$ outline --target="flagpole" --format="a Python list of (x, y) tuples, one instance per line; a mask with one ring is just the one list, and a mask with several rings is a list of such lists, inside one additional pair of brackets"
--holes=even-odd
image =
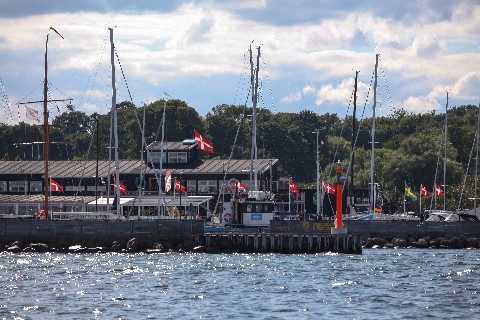
[(421, 217), (422, 211), (422, 192), (423, 188), (421, 187), (424, 185), (421, 185), (420, 192), (419, 198), (420, 196), (419, 204), (420, 208), (419, 209), (419, 213)]
[(404, 191), (403, 202), (404, 214), (406, 214), (406, 194), (407, 190), (406, 181), (404, 181)]
[(289, 179), (288, 193), (289, 203), (289, 212), (291, 212), (291, 186), (290, 188), (292, 181), (293, 180)]

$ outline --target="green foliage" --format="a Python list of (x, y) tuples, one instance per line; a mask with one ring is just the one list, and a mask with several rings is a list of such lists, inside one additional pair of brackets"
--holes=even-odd
[[(323, 178), (332, 183), (336, 180), (334, 170), (339, 159), (346, 173), (352, 158), (351, 146), (352, 136), (356, 140), (353, 183), (356, 188), (368, 188), (370, 180), (371, 134), (372, 119), (357, 120), (356, 131), (352, 133), (352, 116), (341, 121), (336, 114), (319, 114), (306, 110), (295, 113), (273, 113), (260, 107), (257, 111), (257, 145), (259, 158), (278, 158), (278, 175), (292, 178), (300, 185), (314, 185), (316, 175), (317, 135), (318, 130), (320, 166)], [(138, 108), (133, 103), (126, 101), (117, 104), (118, 118), (119, 154), (122, 159), (140, 159), (143, 117), (145, 113), (145, 139), (147, 145), (161, 138), (161, 125), (166, 103), (165, 141), (180, 141), (193, 138), (194, 128), (214, 143), (215, 155), (202, 153), (203, 157), (228, 158), (233, 150), (233, 158), (250, 159), (252, 140), (252, 108), (225, 104), (216, 106), (203, 118), (182, 100), (159, 100)], [(403, 186), (406, 181), (417, 194), (421, 184), (426, 185), (431, 191), (435, 178), (438, 184), (443, 184), (443, 131), (446, 115), (433, 112), (425, 114), (411, 114), (402, 109), (397, 109), (389, 116), (376, 118), (375, 180), (383, 183), (385, 193), (395, 210), (403, 210)], [(447, 207), (452, 208), (470, 206), (468, 197), (474, 197), (471, 153), (476, 132), (478, 107), (469, 105), (451, 108), (448, 112), (447, 173)], [(62, 114), (52, 120), (51, 141), (72, 143), (54, 145), (51, 149), (52, 159), (95, 159), (97, 151), (97, 122), (98, 126), (98, 151), (100, 159), (108, 159), (112, 119), (111, 113), (86, 115), (82, 112), (76, 111)], [(43, 127), (21, 123), (15, 126), (0, 125), (0, 151), (4, 159), (37, 159), (38, 155), (43, 156), (43, 145), (28, 143), (43, 140)], [(470, 160), (470, 165), (463, 200), (459, 200), (467, 166)], [(417, 211), (419, 203), (410, 203), (410, 207)]]

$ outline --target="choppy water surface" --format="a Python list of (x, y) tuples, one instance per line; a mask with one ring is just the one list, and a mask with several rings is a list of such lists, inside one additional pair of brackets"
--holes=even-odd
[(263, 254), (224, 254), (220, 255), (181, 253), (157, 254), (72, 254), (0, 253), (0, 318), (35, 319), (61, 318), (70, 319), (119, 319), (169, 318), (180, 319), (374, 319), (480, 319), (480, 250), (422, 250), (406, 249), (402, 250), (364, 250), (364, 255), (345, 255), (327, 254), (305, 255)]

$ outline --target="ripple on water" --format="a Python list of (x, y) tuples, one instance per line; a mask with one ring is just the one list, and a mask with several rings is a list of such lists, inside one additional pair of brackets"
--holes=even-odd
[[(257, 318), (289, 319), (296, 318), (352, 318), (363, 319), (476, 318), (480, 301), (478, 274), (480, 263), (475, 251), (471, 250), (365, 250), (363, 255), (322, 254), (308, 255), (258, 254), (151, 254), (74, 254), (0, 253), (0, 317), (47, 318), (53, 315), (69, 318), (150, 318), (227, 318), (234, 319)], [(456, 301), (447, 305), (444, 301)]]

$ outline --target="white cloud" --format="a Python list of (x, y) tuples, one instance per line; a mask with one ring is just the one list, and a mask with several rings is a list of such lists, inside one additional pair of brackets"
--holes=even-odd
[(419, 96), (417, 97), (409, 97), (404, 101), (401, 104), (404, 109), (411, 112), (416, 113), (425, 113), (430, 111), (439, 109), (441, 107), (439, 103), (438, 103), (436, 99), (430, 96)]
[[(335, 86), (331, 84), (323, 85), (317, 92), (315, 104), (319, 106), (326, 103), (347, 105), (353, 103), (354, 81), (353, 77), (348, 79), (343, 79), (340, 84)], [(357, 104), (361, 104), (365, 102), (365, 97), (368, 87), (366, 84), (359, 82), (361, 83), (357, 83)]]
[(415, 56), (421, 58), (432, 58), (437, 56), (443, 52), (445, 47), (444, 41), (439, 40), (437, 36), (421, 36), (423, 37), (418, 37), (414, 39), (412, 47)]
[(293, 93), (287, 96), (285, 96), (281, 98), (281, 102), (287, 104), (295, 102), (301, 101), (302, 97), (302, 96), (300, 92), (295, 92), (297, 93)]
[(447, 85), (441, 85), (435, 86), (426, 96), (411, 96), (404, 100), (401, 104), (403, 108), (411, 112), (418, 113), (423, 113), (435, 110), (442, 109), (445, 103), (447, 92), (449, 92), (449, 98), (455, 100), (463, 100), (467, 99), (470, 100), (474, 99), (476, 100), (480, 99), (480, 92), (478, 89), (480, 85), (480, 72), (474, 71), (466, 74), (451, 86)]
[(461, 97), (464, 99), (476, 99), (476, 100), (480, 99), (480, 71), (473, 71), (468, 73), (457, 81), (453, 87), (452, 92), (454, 96)]
[(317, 91), (316, 90), (313, 86), (309, 85), (307, 85), (302, 88), (302, 92), (304, 95), (313, 94)]
[[(92, 11), (69, 11), (50, 14), (30, 14), (13, 19), (1, 18), (2, 32), (0, 39), (0, 75), (8, 75), (17, 85), (12, 95), (23, 97), (33, 85), (24, 81), (22, 77), (41, 80), (43, 76), (42, 60), (46, 33), (52, 25), (65, 37), (64, 41), (52, 33), (49, 42), (49, 64), (52, 80), (63, 90), (75, 92), (57, 84), (63, 80), (75, 89), (77, 97), (92, 87), (87, 84), (87, 76), (96, 73), (96, 87), (91, 94), (92, 99), (104, 100), (108, 97), (109, 77), (109, 59), (108, 26), (118, 26), (114, 30), (115, 46), (131, 88), (141, 86), (141, 93), (153, 99), (164, 90), (159, 87), (172, 83), (182, 89), (181, 82), (196, 78), (202, 90), (185, 87), (186, 91), (177, 93), (180, 99), (194, 91), (217, 92), (208, 79), (219, 76), (234, 77), (248, 72), (248, 59), (241, 59), (253, 39), (255, 45), (262, 45), (262, 53), (272, 86), (272, 91), (276, 94), (275, 81), (282, 82), (283, 92), (294, 92), (280, 99), (283, 104), (299, 102), (308, 95), (316, 94), (316, 105), (340, 104), (347, 105), (351, 98), (354, 70), (361, 70), (360, 76), (370, 80), (376, 52), (381, 52), (381, 64), (397, 101), (403, 101), (410, 110), (430, 110), (435, 107), (434, 100), (444, 101), (445, 91), (451, 88), (452, 95), (472, 99), (478, 99), (478, 63), (480, 56), (478, 45), (478, 27), (480, 23), (480, 5), (470, 2), (455, 2), (444, 8), (433, 7), (428, 2), (414, 5), (371, 4), (344, 8), (339, 4), (325, 8), (342, 14), (330, 14), (304, 20), (298, 18), (284, 23), (282, 16), (265, 19), (253, 19), (267, 12), (290, 12), (300, 18), (303, 11), (310, 10), (314, 2), (305, 2), (305, 6), (294, 6), (278, 10), (277, 3), (264, 0), (253, 0), (244, 2), (233, 1), (218, 3), (211, 1), (186, 2), (174, 7), (173, 11), (117, 11), (104, 14)], [(359, 104), (364, 100), (366, 85), (359, 82)], [(232, 93), (211, 95), (219, 103)], [(388, 11), (392, 9), (403, 10), (394, 15)], [(102, 101), (87, 102), (101, 107)], [(120, 86), (124, 80), (116, 79)], [(304, 83), (310, 83), (298, 91)], [(144, 95), (137, 100), (145, 100)]]

